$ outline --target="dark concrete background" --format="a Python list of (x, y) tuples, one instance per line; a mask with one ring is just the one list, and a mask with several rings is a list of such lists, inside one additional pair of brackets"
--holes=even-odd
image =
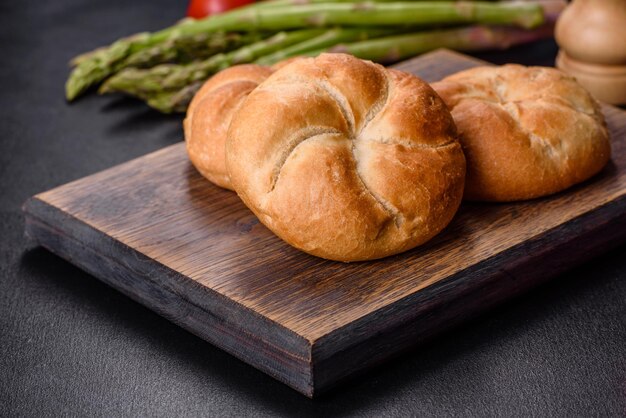
[[(0, 416), (70, 415), (75, 416), (162, 416), (185, 415), (235, 416), (306, 416), (310, 415), (373, 416), (441, 415), (556, 416), (626, 415), (626, 247), (619, 248), (490, 313), (403, 356), (314, 402), (179, 328), (45, 250), (34, 248), (24, 239), (20, 206), (29, 196), (179, 141), (182, 136), (181, 117), (159, 115), (137, 102), (116, 97), (103, 98), (91, 95), (69, 106), (62, 96), (70, 57), (134, 32), (162, 28), (184, 15), (185, 1), (60, 0), (45, 2), (30, 1), (0, 2), (0, 193)], [(479, 55), (490, 61), (551, 65), (556, 49), (553, 41), (507, 51)]]

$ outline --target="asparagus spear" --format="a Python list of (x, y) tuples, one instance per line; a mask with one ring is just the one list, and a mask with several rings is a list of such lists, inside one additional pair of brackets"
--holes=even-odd
[(221, 32), (213, 34), (200, 34), (173, 39), (146, 49), (141, 50), (127, 57), (120, 67), (124, 68), (129, 67), (144, 68), (148, 68), (159, 64), (171, 62), (180, 63), (188, 63), (195, 60), (204, 59), (221, 52), (226, 52), (250, 43), (256, 42), (266, 37), (259, 33), (226, 33)]
[(254, 7), (250, 6), (226, 13), (195, 21), (190, 21), (153, 33), (146, 33), (119, 40), (107, 48), (96, 51), (93, 55), (81, 61), (70, 75), (66, 85), (66, 95), (68, 100), (72, 100), (92, 85), (100, 82), (118, 69), (119, 65), (128, 55), (177, 37), (222, 31), (282, 30), (291, 28), (341, 25), (350, 26), (380, 26), (454, 24), (471, 22), (487, 24), (509, 24), (524, 27), (535, 27), (543, 23), (543, 10), (538, 4), (524, 3), (456, 2), (442, 2), (341, 3), (315, 3), (298, 6), (277, 4), (270, 7), (266, 5)]
[(553, 25), (548, 24), (533, 30), (529, 30), (507, 27), (497, 27), (475, 26), (406, 34), (337, 45), (332, 47), (306, 51), (306, 55), (315, 56), (323, 52), (339, 52), (351, 54), (357, 57), (383, 63), (389, 63), (439, 48), (447, 48), (465, 51), (472, 51), (492, 49), (504, 49), (514, 45), (526, 43), (545, 38), (551, 37), (553, 33)]
[[(72, 99), (92, 85), (97, 83), (114, 73), (128, 67), (147, 68), (160, 64), (170, 62), (184, 63), (199, 59), (203, 59), (221, 52), (227, 52), (233, 49), (262, 39), (262, 35), (258, 32), (244, 33), (231, 33), (219, 32), (215, 33), (201, 33), (193, 35), (177, 36), (150, 47), (144, 48), (132, 53), (127, 49), (128, 44), (121, 40), (112, 45), (109, 52), (102, 50), (74, 58), (77, 64), (66, 84), (66, 92), (68, 99)], [(131, 42), (144, 42), (146, 34), (140, 34)], [(110, 61), (104, 61), (99, 56), (105, 56)]]
[[(287, 46), (317, 37), (326, 31), (325, 29), (306, 29), (292, 32), (281, 32), (267, 39), (248, 45), (226, 54), (218, 54), (206, 60), (184, 65), (163, 64), (149, 69), (126, 68), (107, 80), (100, 89), (100, 93), (121, 92), (146, 100), (152, 106), (166, 113), (186, 107), (187, 103), (182, 98), (188, 96), (180, 93), (186, 87), (205, 80), (214, 73), (235, 64), (251, 62), (263, 55), (270, 54)], [(175, 104), (169, 98), (178, 93), (177, 103), (184, 102), (184, 104)]]
[(390, 35), (397, 33), (399, 29), (392, 29), (344, 28), (333, 28), (323, 33), (317, 37), (290, 46), (277, 51), (271, 54), (265, 55), (256, 60), (255, 63), (262, 65), (271, 65), (282, 60), (299, 55), (305, 54), (309, 51), (318, 50), (336, 45), (341, 43), (358, 41)]
[(343, 26), (383, 26), (414, 25), (431, 26), (441, 24), (455, 24), (470, 23), (515, 25), (526, 28), (533, 28), (543, 23), (543, 11), (539, 5), (532, 3), (515, 2), (507, 3), (496, 3), (480, 1), (472, 2), (400, 2), (380, 3), (363, 2), (353, 3), (325, 3), (304, 5), (299, 7), (278, 7), (247, 10), (240, 14), (229, 14), (219, 15), (214, 19), (206, 19), (181, 28), (191, 33), (218, 30), (279, 30), (297, 27), (342, 25)]

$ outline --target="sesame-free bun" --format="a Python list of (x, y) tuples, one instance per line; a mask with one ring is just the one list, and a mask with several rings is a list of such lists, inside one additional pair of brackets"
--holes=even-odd
[(489, 66), (475, 68), (454, 74), (432, 85), (451, 110), (467, 160), (465, 199), (488, 201), (510, 201), (530, 199), (555, 193), (587, 179), (600, 171), (610, 158), (609, 134), (599, 105), (571, 76), (553, 68), (531, 67), (510, 64), (501, 67)]
[(461, 201), (465, 174), (465, 161), (451, 116), (445, 105), (428, 84), (414, 76), (342, 54), (323, 54), (316, 58), (301, 58), (279, 69), (250, 94), (231, 121), (226, 148), (227, 166), (233, 186), (244, 202), (267, 227), (288, 243), (313, 255), (340, 261), (352, 261), (378, 258), (405, 251), (429, 240), (450, 222)]
[(233, 115), (251, 91), (269, 76), (273, 72), (272, 68), (251, 64), (244, 64), (231, 67), (218, 73), (207, 81), (196, 94), (190, 103), (184, 123), (185, 142), (188, 154), (192, 163), (201, 174), (210, 181), (219, 186), (228, 189), (232, 189), (225, 163), (225, 144), (227, 131)]

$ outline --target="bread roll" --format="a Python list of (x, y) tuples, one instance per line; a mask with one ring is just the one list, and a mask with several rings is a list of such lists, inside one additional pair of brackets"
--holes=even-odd
[(204, 177), (218, 186), (232, 190), (225, 163), (225, 145), (227, 131), (233, 115), (250, 92), (263, 81), (273, 72), (272, 68), (251, 64), (232, 66), (220, 72), (208, 80), (196, 94), (190, 103), (184, 123), (185, 142), (191, 162)]
[(316, 58), (302, 58), (278, 70), (250, 94), (231, 122), (226, 149), (227, 165), (234, 188), (245, 203), (267, 227), (288, 243), (313, 255), (335, 260), (350, 261), (373, 259), (405, 251), (429, 240), (450, 222), (461, 201), (465, 174), (465, 162), (452, 118), (445, 105), (426, 82), (407, 73), (385, 69), (381, 66), (343, 54), (323, 54)]
[(509, 64), (501, 67), (478, 67), (452, 75), (432, 85), (449, 107), (456, 123), (467, 160), (466, 199), (488, 201), (509, 201), (529, 199), (555, 193), (587, 179), (600, 171), (610, 158), (609, 134), (599, 105), (572, 77), (552, 68), (530, 67)]

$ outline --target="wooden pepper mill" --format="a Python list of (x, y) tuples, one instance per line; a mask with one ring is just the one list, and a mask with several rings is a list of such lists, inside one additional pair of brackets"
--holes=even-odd
[(579, 82), (599, 100), (613, 104), (626, 104), (626, 0), (574, 0), (572, 4), (568, 6), (557, 21), (555, 32), (557, 42), (561, 48), (557, 57), (556, 63), (557, 67), (575, 76)]

